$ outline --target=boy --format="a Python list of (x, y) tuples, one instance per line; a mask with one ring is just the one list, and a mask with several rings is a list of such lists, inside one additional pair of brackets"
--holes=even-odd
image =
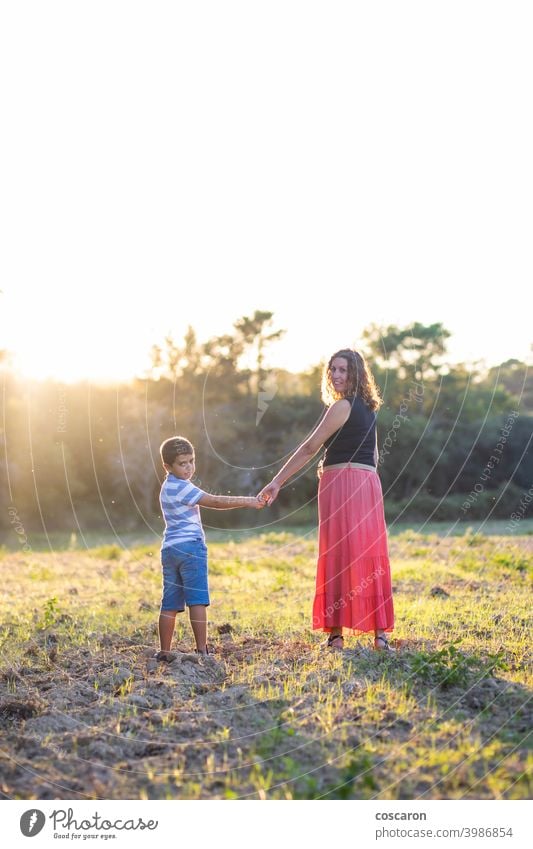
[(208, 586), (207, 549), (198, 505), (218, 509), (228, 509), (244, 507), (260, 509), (265, 505), (255, 497), (211, 495), (203, 491), (190, 482), (195, 472), (195, 457), (193, 445), (184, 437), (175, 436), (164, 441), (159, 450), (167, 476), (161, 487), (160, 502), (166, 525), (161, 550), (161, 559), (163, 570), (163, 593), (159, 621), (160, 652), (156, 653), (156, 660), (171, 662), (177, 656), (170, 651), (175, 624), (176, 613), (181, 612), (188, 606), (190, 620), (196, 644), (196, 653), (207, 655), (207, 608), (210, 604)]

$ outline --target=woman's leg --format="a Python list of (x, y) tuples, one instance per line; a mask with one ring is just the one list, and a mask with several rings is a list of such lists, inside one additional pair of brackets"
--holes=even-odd
[(392, 651), (393, 650), (389, 642), (386, 634), (384, 630), (380, 629), (376, 629), (375, 633), (374, 644), (374, 648), (379, 651), (382, 650)]
[(328, 647), (338, 650), (342, 650), (344, 645), (344, 639), (342, 635), (342, 628), (338, 627), (334, 627), (331, 631), (328, 638)]

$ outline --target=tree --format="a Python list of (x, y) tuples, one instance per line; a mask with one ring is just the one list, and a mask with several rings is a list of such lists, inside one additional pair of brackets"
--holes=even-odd
[(203, 352), (202, 348), (198, 343), (194, 329), (189, 326), (181, 345), (176, 342), (173, 336), (169, 334), (165, 337), (163, 346), (153, 345), (151, 351), (151, 366), (149, 370), (150, 378), (155, 379), (163, 378), (174, 381), (184, 378), (191, 382), (203, 372), (202, 356)]
[(426, 325), (416, 322), (402, 329), (393, 324), (383, 328), (373, 323), (362, 333), (367, 349), (378, 364), (387, 369), (397, 369), (401, 378), (411, 376), (415, 380), (421, 382), (434, 379), (442, 372), (442, 365), (440, 361), (446, 352), (446, 341), (452, 334), (440, 323)]
[(266, 346), (280, 339), (284, 334), (286, 330), (280, 330), (270, 333), (266, 332), (273, 324), (273, 312), (256, 310), (252, 317), (245, 316), (237, 320), (234, 324), (235, 329), (242, 340), (243, 349), (255, 349), (256, 374), (257, 390), (264, 385), (266, 374), (264, 367), (264, 353)]
[(533, 376), (531, 367), (517, 359), (511, 359), (489, 369), (486, 380), (491, 384), (499, 384), (504, 387), (511, 396), (516, 399), (516, 404), (519, 405), (521, 410), (533, 412)]

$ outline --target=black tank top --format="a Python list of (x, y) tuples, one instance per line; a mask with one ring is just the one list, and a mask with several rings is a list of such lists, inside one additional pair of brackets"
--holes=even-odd
[(324, 442), (325, 452), (323, 458), (323, 467), (339, 463), (356, 462), (376, 467), (374, 455), (376, 440), (376, 413), (367, 406), (361, 397), (346, 397), (352, 406), (348, 419), (343, 426)]

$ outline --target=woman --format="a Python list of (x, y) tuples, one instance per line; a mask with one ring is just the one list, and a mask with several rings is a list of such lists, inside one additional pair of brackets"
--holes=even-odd
[(374, 379), (362, 355), (355, 350), (342, 349), (332, 356), (324, 371), (322, 382), (322, 398), (328, 409), (315, 431), (302, 443), (275, 477), (258, 496), (269, 504), (275, 500), (282, 485), (300, 469), (324, 446), (325, 452), (319, 466), (318, 506), (319, 510), (319, 550), (312, 628), (328, 632), (328, 647), (343, 650), (343, 629), (351, 633), (374, 632), (374, 649), (392, 651), (386, 633), (394, 629), (394, 616), (387, 537), (381, 485), (377, 470), (376, 412), (382, 404)]

